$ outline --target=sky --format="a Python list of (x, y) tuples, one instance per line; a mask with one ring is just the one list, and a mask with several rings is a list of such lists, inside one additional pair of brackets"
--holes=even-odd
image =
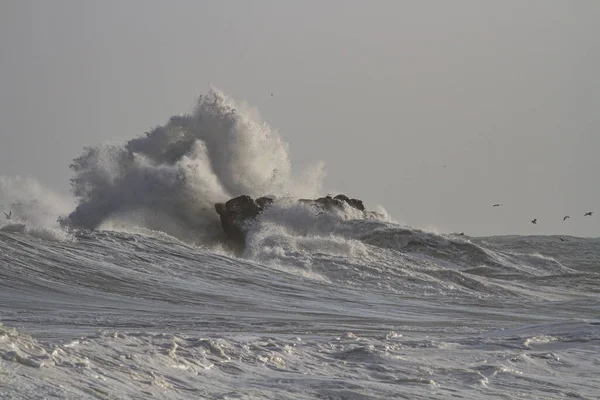
[[(548, 0), (362, 1), (269, 1), (55, 0), (5, 0), (0, 3), (0, 176), (30, 176), (60, 192), (69, 193), (70, 162), (84, 147), (107, 141), (123, 142), (167, 121), (171, 115), (192, 111), (196, 97), (214, 85), (232, 97), (257, 107), (262, 117), (289, 143), (293, 165), (302, 168), (323, 160), (326, 165), (325, 191), (337, 191), (363, 199), (369, 209), (381, 204), (395, 220), (423, 229), (479, 235), (512, 234), (553, 234), (600, 237), (600, 187), (598, 183), (600, 139), (600, 2), (593, 0), (563, 1)], [(583, 218), (584, 212), (596, 210), (599, 216)], [(570, 215), (572, 219), (563, 224), (562, 216)]]

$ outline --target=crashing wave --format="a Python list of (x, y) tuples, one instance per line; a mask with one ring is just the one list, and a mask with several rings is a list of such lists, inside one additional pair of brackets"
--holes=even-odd
[(255, 112), (244, 105), (237, 104), (217, 90), (212, 90), (200, 97), (192, 114), (171, 117), (167, 124), (155, 128), (144, 136), (130, 140), (124, 146), (102, 145), (88, 148), (70, 165), (75, 174), (71, 181), (72, 191), (78, 201), (77, 209), (60, 220), (63, 226), (87, 229), (95, 229), (115, 220), (150, 229), (161, 230), (181, 239), (197, 242), (221, 235), (218, 218), (212, 205), (242, 194), (254, 196), (265, 193), (277, 196), (314, 196), (319, 192), (323, 175), (321, 163), (297, 177), (292, 170), (288, 147), (278, 134), (259, 118)]

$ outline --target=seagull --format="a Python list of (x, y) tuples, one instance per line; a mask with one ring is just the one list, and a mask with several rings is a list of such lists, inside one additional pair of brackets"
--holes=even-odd
[(565, 216), (563, 219), (564, 222), (566, 219), (570, 219), (570, 216)]
[(536, 218), (532, 220), (531, 223), (533, 224), (537, 224), (537, 218)]
[(497, 207), (502, 206), (502, 204), (494, 204), (493, 207)]
[(12, 211), (9, 211), (9, 213), (4, 212), (4, 214), (7, 220), (11, 220)]
[(583, 215), (585, 216), (592, 216), (593, 212), (588, 212)]

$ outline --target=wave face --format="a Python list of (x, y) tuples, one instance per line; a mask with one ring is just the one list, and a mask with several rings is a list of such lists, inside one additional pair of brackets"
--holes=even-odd
[[(0, 222), (0, 397), (20, 399), (65, 398), (275, 399), (488, 398), (595, 398), (600, 389), (597, 371), (600, 340), (600, 239), (516, 236), (479, 238), (433, 233), (398, 224), (382, 210), (368, 216), (349, 207), (322, 214), (292, 198), (319, 196), (321, 167), (297, 175), (290, 166), (288, 149), (279, 136), (247, 109), (214, 90), (200, 99), (192, 115), (181, 116), (122, 146), (99, 146), (85, 150), (73, 163), (74, 199), (63, 199), (29, 178), (0, 178), (0, 198), (13, 211), (12, 219)], [(236, 257), (216, 245), (221, 228), (213, 204), (239, 194), (276, 195), (279, 199), (248, 227), (246, 251)], [(97, 229), (61, 229), (56, 217), (66, 215), (77, 226)]]
[(262, 240), (261, 247), (249, 251), (246, 259), (200, 249), (163, 234), (145, 235), (104, 231), (78, 232), (67, 238), (40, 236), (33, 232), (0, 231), (0, 393), (8, 398), (190, 398), (301, 399), (324, 398), (474, 398), (594, 398), (600, 386), (597, 370), (600, 324), (597, 311), (600, 304), (600, 239), (574, 239), (559, 244), (556, 237), (481, 239), (435, 235), (386, 222), (337, 219), (336, 223), (319, 222), (337, 232), (333, 235), (300, 235), (300, 228), (258, 228), (253, 240)]

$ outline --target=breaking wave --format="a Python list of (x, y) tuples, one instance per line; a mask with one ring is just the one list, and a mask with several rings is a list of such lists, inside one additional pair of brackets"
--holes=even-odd
[(257, 112), (244, 104), (238, 104), (216, 89), (199, 98), (193, 114), (173, 116), (164, 126), (158, 126), (142, 137), (134, 138), (121, 146), (105, 144), (87, 148), (71, 165), (74, 175), (71, 182), (73, 193), (78, 201), (77, 209), (62, 221), (77, 227), (86, 228), (134, 226), (163, 231), (178, 238), (194, 242), (207, 241), (222, 234), (214, 204), (242, 194), (253, 196), (270, 195), (280, 197), (314, 196), (320, 192), (323, 173), (322, 163), (300, 174), (293, 174), (288, 147), (276, 131), (260, 119)]

